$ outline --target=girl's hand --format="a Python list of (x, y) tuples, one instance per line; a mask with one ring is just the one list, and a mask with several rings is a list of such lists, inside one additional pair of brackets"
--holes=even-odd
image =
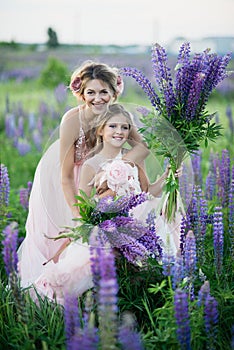
[[(183, 167), (181, 165), (175, 172), (175, 174), (174, 174), (176, 178), (180, 177), (182, 175), (183, 171)], [(168, 177), (170, 169), (171, 169), (171, 165), (167, 165), (166, 169), (163, 175), (164, 178), (166, 179)]]

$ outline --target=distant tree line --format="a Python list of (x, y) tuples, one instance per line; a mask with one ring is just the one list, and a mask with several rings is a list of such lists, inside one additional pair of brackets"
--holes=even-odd
[(59, 46), (58, 38), (57, 35), (56, 31), (54, 31), (50, 26), (47, 31), (48, 37), (47, 46), (50, 48), (55, 48)]

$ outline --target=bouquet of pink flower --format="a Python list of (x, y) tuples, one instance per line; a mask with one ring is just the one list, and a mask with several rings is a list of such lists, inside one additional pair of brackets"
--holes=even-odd
[(184, 43), (180, 49), (175, 70), (174, 82), (168, 63), (168, 58), (165, 49), (156, 43), (152, 48), (152, 63), (154, 75), (159, 92), (157, 94), (150, 81), (142, 72), (134, 68), (126, 67), (121, 69), (122, 74), (134, 78), (148, 96), (153, 107), (152, 111), (144, 114), (141, 119), (143, 126), (141, 130), (147, 143), (154, 153), (169, 159), (171, 168), (166, 185), (166, 191), (164, 207), (166, 216), (169, 221), (173, 220), (176, 212), (179, 190), (178, 180), (174, 175), (175, 170), (179, 167), (187, 155), (194, 153), (199, 149), (201, 142), (205, 141), (206, 147), (209, 140), (214, 141), (220, 134), (221, 126), (211, 121), (214, 115), (210, 115), (205, 109), (210, 95), (213, 90), (228, 75), (226, 68), (231, 58), (231, 54), (227, 54), (221, 57), (214, 53), (210, 53), (209, 49), (190, 57), (190, 43)]
[(128, 162), (121, 159), (116, 159), (112, 160), (106, 162), (102, 164), (100, 173), (98, 173), (94, 179), (94, 183), (101, 185), (106, 181), (107, 187), (113, 191), (117, 196), (121, 196), (130, 195), (134, 192), (139, 194), (141, 191), (140, 185), (136, 178), (137, 177), (135, 171), (135, 167), (131, 166)]

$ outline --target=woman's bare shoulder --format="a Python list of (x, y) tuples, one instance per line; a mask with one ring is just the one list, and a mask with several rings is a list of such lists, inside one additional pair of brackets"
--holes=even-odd
[(79, 120), (80, 109), (79, 107), (76, 107), (72, 108), (65, 113), (62, 118), (61, 123), (62, 125), (65, 122), (76, 120), (80, 121)]

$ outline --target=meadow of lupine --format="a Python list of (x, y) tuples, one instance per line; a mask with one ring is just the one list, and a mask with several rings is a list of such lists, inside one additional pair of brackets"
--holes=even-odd
[[(126, 350), (149, 349), (234, 349), (234, 308), (233, 285), (234, 233), (234, 125), (233, 81), (231, 78), (219, 87), (218, 91), (212, 96), (208, 106), (211, 112), (219, 111), (215, 120), (223, 125), (223, 135), (207, 148), (202, 147), (200, 151), (192, 157), (194, 180), (192, 188), (187, 169), (185, 164), (180, 182), (181, 194), (187, 209), (182, 223), (181, 236), (182, 256), (177, 258), (165, 254), (159, 262), (151, 256), (147, 266), (140, 267), (133, 264), (121, 254), (115, 256), (112, 250), (97, 249), (93, 256), (94, 289), (80, 298), (67, 295), (64, 308), (38, 296), (38, 303), (34, 303), (27, 292), (19, 287), (17, 276), (17, 249), (25, 235), (25, 222), (28, 210), (28, 202), (35, 169), (40, 157), (48, 146), (58, 135), (58, 126), (63, 113), (75, 104), (65, 86), (66, 82), (62, 82), (53, 88), (43, 87), (37, 82), (47, 58), (42, 53), (4, 52), (5, 60), (0, 85), (2, 100), (0, 106), (1, 165), (0, 188), (1, 237), (0, 334), (0, 346), (5, 349), (107, 349), (122, 349)], [(125, 92), (120, 102), (144, 103), (145, 95), (130, 82), (126, 82)], [(99, 59), (120, 66), (129, 65), (123, 58), (106, 56)], [(143, 56), (136, 58), (134, 65), (147, 73), (148, 66), (143, 66), (147, 60)], [(59, 58), (65, 62), (70, 70), (76, 60), (69, 55), (67, 60), (63, 50)], [(24, 54), (25, 66), (17, 68)], [(130, 61), (133, 57), (125, 55), (125, 59)]]

